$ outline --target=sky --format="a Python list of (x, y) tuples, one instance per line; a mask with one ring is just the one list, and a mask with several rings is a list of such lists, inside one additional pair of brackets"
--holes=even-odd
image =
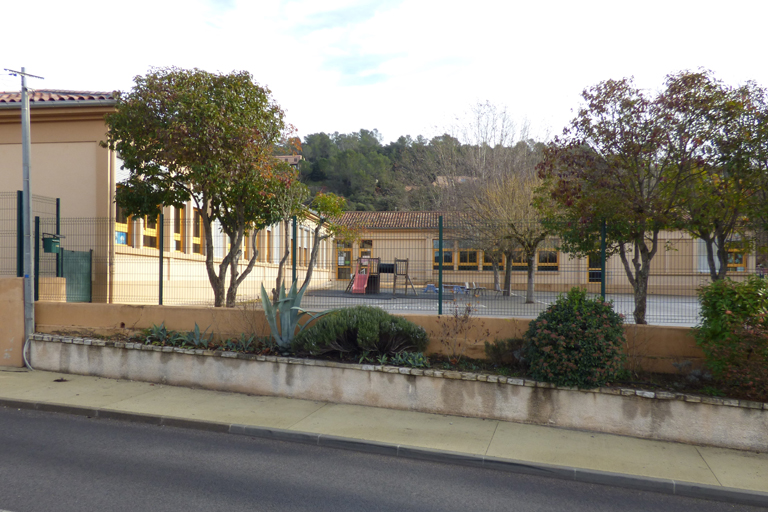
[[(45, 80), (29, 79), (31, 88), (103, 91), (130, 90), (135, 76), (147, 73), (151, 67), (174, 66), (226, 73), (235, 70), (248, 70), (259, 84), (268, 86), (300, 137), (319, 132), (349, 132), (377, 129), (385, 144), (404, 135), (430, 137), (454, 130), (465, 122), (473, 106), (486, 101), (506, 110), (519, 126), (530, 125), (529, 135), (540, 140), (559, 134), (575, 114), (583, 90), (604, 80), (633, 76), (638, 87), (658, 91), (666, 75), (683, 70), (710, 69), (724, 82), (735, 85), (751, 79), (768, 87), (764, 25), (768, 15), (768, 0), (695, 1), (681, 0), (606, 1), (394, 0), (363, 1), (343, 0), (179, 0), (81, 1), (71, 4), (43, 0), (5, 20), (0, 36), (0, 68), (25, 69)], [(1, 91), (19, 90), (19, 78), (1, 74)]]

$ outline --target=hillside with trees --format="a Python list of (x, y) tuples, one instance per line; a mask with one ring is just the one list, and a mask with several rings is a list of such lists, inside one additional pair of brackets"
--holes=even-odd
[(515, 175), (534, 175), (536, 165), (540, 160), (544, 144), (528, 138), (525, 127), (518, 131), (506, 111), (488, 103), (473, 106), (469, 120), (462, 126), (450, 128), (450, 132), (433, 138), (402, 136), (395, 141), (385, 145), (381, 143), (382, 138), (377, 130), (362, 129), (358, 132), (345, 134), (320, 132), (306, 136), (301, 144), (302, 161), (300, 167), (302, 181), (314, 192), (321, 191), (333, 192), (346, 198), (350, 210), (366, 211), (423, 210), (461, 210), (489, 180), (502, 179)]

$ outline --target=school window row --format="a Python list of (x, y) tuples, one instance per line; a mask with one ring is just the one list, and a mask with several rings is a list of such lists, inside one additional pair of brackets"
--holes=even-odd
[[(492, 271), (495, 258), (499, 271), (503, 271), (506, 263), (505, 258), (502, 254), (488, 252), (471, 248), (461, 247), (462, 243), (456, 243), (452, 240), (443, 240), (443, 271)], [(536, 271), (559, 271), (559, 252), (551, 249), (542, 249), (536, 252)], [(511, 263), (513, 271), (527, 271), (528, 265), (522, 250), (517, 250), (513, 255)], [(438, 270), (440, 266), (440, 247), (439, 240), (433, 240), (434, 259), (433, 269)]]
[[(172, 215), (172, 221), (165, 224), (173, 226), (172, 236), (165, 235), (164, 251), (191, 254), (206, 255), (204, 228), (200, 213), (197, 209), (192, 209), (192, 219), (187, 218), (188, 208), (173, 207), (166, 210), (166, 219)], [(141, 217), (127, 216), (120, 207), (116, 207), (115, 228), (115, 242), (118, 246), (159, 249), (159, 217)], [(257, 252), (257, 262), (278, 263), (283, 254), (285, 241), (283, 237), (279, 237), (280, 227), (276, 225), (257, 232), (254, 240), (252, 233), (245, 234), (241, 256), (243, 260), (250, 260), (255, 246)], [(297, 266), (308, 266), (314, 234), (308, 227), (300, 226), (297, 232)], [(213, 249), (215, 258), (223, 258), (230, 248), (229, 238), (222, 230), (218, 221), (213, 222)], [(326, 255), (327, 241), (321, 241), (316, 265), (320, 268), (326, 268), (329, 259)], [(289, 237), (289, 262), (292, 261), (293, 242)], [(191, 231), (191, 238), (187, 235)]]

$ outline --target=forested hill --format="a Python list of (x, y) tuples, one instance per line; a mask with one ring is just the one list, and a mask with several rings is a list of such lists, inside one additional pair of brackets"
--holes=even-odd
[(517, 172), (532, 172), (539, 158), (542, 144), (529, 141), (507, 144), (463, 144), (456, 138), (446, 134), (429, 140), (421, 136), (413, 139), (409, 136), (402, 136), (396, 141), (382, 146), (380, 133), (363, 129), (358, 132), (346, 134), (321, 132), (305, 136), (300, 151), (304, 158), (299, 167), (302, 179), (314, 193), (320, 190), (336, 193), (347, 199), (348, 209), (361, 211), (432, 210), (451, 208), (465, 189), (495, 175)]

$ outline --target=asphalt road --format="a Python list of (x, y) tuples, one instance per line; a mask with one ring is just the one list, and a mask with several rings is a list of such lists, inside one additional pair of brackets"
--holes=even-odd
[(299, 444), (196, 431), (30, 411), (0, 409), (0, 510), (15, 512), (42, 511), (292, 511), (586, 511), (756, 511), (761, 509), (617, 488), (507, 473), (497, 471), (393, 458)]

